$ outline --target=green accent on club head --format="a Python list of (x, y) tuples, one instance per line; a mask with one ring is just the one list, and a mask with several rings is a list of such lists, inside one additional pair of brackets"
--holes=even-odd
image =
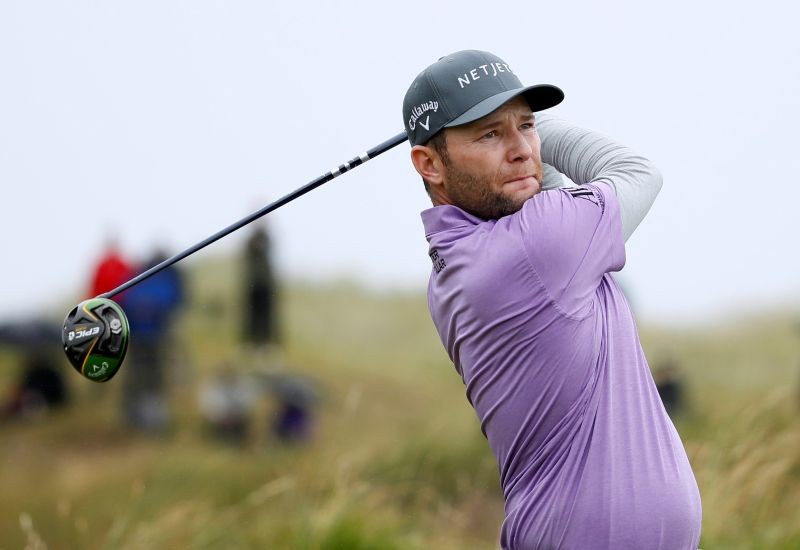
[(101, 382), (108, 380), (114, 376), (121, 365), (122, 359), (100, 355), (96, 355), (90, 354), (87, 358), (82, 370), (81, 374), (92, 381)]
[(127, 351), (129, 340), (129, 324), (121, 307), (112, 300), (101, 298), (93, 298), (80, 303), (68, 314), (64, 322), (62, 341), (67, 358), (75, 369), (85, 377), (96, 382), (104, 382), (113, 377), (121, 366)]

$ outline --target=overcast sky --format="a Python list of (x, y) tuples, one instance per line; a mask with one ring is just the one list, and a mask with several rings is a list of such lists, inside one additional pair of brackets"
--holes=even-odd
[[(77, 300), (108, 233), (114, 231), (131, 257), (140, 258), (159, 242), (175, 253), (402, 130), (401, 102), (407, 86), (421, 69), (446, 53), (469, 48), (490, 50), (504, 59), (525, 83), (553, 83), (565, 90), (566, 100), (553, 113), (607, 134), (654, 160), (665, 176), (665, 186), (651, 213), (628, 244), (628, 264), (621, 276), (643, 318), (666, 321), (707, 318), (795, 299), (800, 289), (798, 147), (800, 82), (797, 2), (545, 2), (244, 2), (228, 1), (44, 2), (7, 0), (0, 3), (0, 227), (3, 274), (0, 289), (0, 319), (74, 294)], [(418, 212), (429, 205), (405, 144), (270, 216), (282, 272), (318, 281), (346, 275), (378, 288), (424, 288), (431, 267)], [(230, 254), (243, 242), (236, 234), (201, 254)]]

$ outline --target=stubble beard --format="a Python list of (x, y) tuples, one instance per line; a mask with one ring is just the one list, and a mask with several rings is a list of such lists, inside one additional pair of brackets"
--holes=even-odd
[(525, 201), (536, 193), (532, 192), (530, 196), (522, 198), (514, 198), (493, 190), (491, 177), (481, 176), (459, 169), (447, 162), (447, 179), (449, 183), (447, 191), (453, 204), (473, 215), (486, 220), (495, 220), (505, 216), (513, 214), (520, 210)]

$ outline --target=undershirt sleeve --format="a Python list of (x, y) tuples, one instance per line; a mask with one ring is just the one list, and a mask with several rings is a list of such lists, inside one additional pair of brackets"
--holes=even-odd
[(566, 186), (566, 182), (559, 171), (549, 164), (543, 163), (543, 173), (542, 190), (545, 191), (560, 188)]
[(614, 192), (619, 203), (624, 240), (629, 238), (648, 212), (662, 186), (662, 176), (652, 162), (601, 133), (579, 127), (545, 113), (536, 113), (536, 126), (541, 138), (542, 162), (551, 165), (579, 185), (601, 182), (608, 184)]

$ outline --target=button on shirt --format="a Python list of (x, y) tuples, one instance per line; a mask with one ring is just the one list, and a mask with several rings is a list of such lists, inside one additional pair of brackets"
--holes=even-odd
[(452, 205), (438, 206), (421, 212), (433, 266), (428, 292), (429, 309), (441, 339), (463, 382), (498, 464), (506, 511), (501, 537), (502, 548), (649, 549), (697, 549), (700, 534), (701, 510), (698, 488), (681, 441), (661, 403), (640, 344), (629, 305), (610, 273), (623, 268), (625, 254), (618, 202), (612, 189), (603, 182), (575, 188), (543, 191), (526, 202), (518, 213), (495, 220), (482, 220)]

